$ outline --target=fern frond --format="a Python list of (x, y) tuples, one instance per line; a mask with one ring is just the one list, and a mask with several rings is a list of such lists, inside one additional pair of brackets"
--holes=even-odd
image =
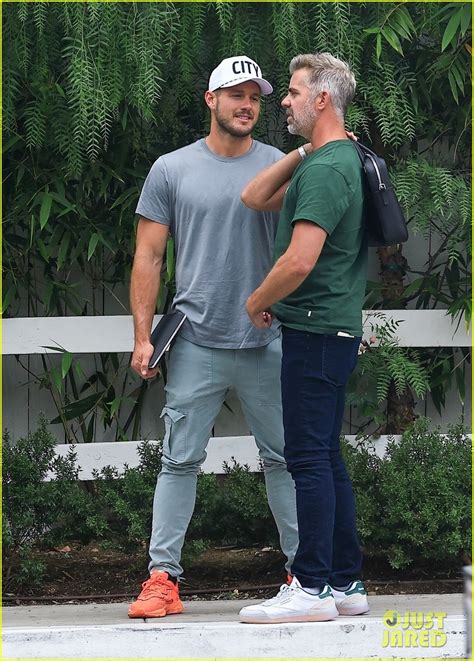
[(216, 14), (218, 18), (218, 22), (222, 32), (226, 33), (228, 31), (232, 21), (234, 4), (231, 2), (224, 1), (220, 2), (215, 2), (215, 8)]
[(387, 397), (391, 381), (390, 374), (384, 369), (379, 369), (376, 373), (376, 396), (379, 403), (384, 401)]
[(24, 114), (26, 133), (26, 144), (28, 148), (39, 148), (43, 144), (46, 132), (46, 119), (45, 115), (37, 101), (29, 102)]

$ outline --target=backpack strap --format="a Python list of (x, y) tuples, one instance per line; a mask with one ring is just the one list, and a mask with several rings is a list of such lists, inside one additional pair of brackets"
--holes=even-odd
[(364, 163), (364, 159), (366, 155), (369, 155), (373, 157), (377, 157), (377, 155), (369, 148), (365, 145), (357, 141), (353, 141), (353, 144), (357, 152), (362, 163)]

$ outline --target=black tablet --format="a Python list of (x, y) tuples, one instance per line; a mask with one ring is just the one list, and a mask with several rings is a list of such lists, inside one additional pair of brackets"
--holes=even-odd
[(169, 349), (173, 341), (177, 335), (186, 318), (185, 314), (179, 311), (175, 311), (163, 315), (154, 329), (151, 335), (151, 342), (155, 348), (149, 363), (149, 369), (155, 368), (165, 352)]

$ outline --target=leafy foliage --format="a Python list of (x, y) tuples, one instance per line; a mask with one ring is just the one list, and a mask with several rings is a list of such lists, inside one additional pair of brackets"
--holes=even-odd
[(224, 462), (224, 477), (222, 481), (212, 474), (199, 475), (196, 514), (191, 521), (190, 532), (191, 538), (204, 538), (215, 543), (228, 543), (244, 545), (260, 544), (265, 545), (278, 543), (277, 531), (267, 501), (265, 486), (261, 474), (251, 472), (248, 465), (240, 465), (233, 459), (230, 463)]
[(441, 434), (439, 428), (433, 429), (426, 418), (422, 418), (398, 440), (390, 439), (383, 459), (377, 455), (369, 439), (364, 439), (355, 447), (343, 444), (344, 453), (356, 497), (359, 534), (366, 553), (375, 556), (386, 556), (393, 568), (402, 568), (421, 560), (444, 562), (465, 562), (470, 553), (471, 509), (471, 442), (462, 425), (451, 426), (446, 435)]
[(135, 545), (148, 538), (151, 527), (151, 521), (153, 497), (157, 476), (161, 468), (161, 445), (144, 442), (138, 447), (139, 465), (135, 468), (126, 467), (124, 472), (120, 474), (116, 467), (111, 466), (105, 467), (99, 472), (95, 472), (96, 487), (97, 491), (96, 496), (99, 505), (107, 522), (107, 526), (103, 533), (103, 537), (125, 548)]
[(471, 223), (471, 190), (469, 184), (462, 176), (454, 174), (445, 167), (435, 166), (422, 159), (415, 161), (401, 162), (394, 172), (394, 185), (413, 233), (420, 233), (429, 241), (435, 236), (437, 240), (436, 249), (430, 251), (428, 263), (423, 273), (412, 272), (415, 278), (406, 288), (404, 294), (405, 301), (415, 299), (418, 308), (429, 308), (438, 303), (443, 303), (454, 317), (463, 313), (469, 325), (471, 318)]
[(371, 552), (381, 547), (379, 542), (381, 532), (380, 528), (382, 503), (381, 486), (381, 469), (383, 461), (376, 452), (372, 442), (368, 439), (360, 439), (356, 445), (352, 445), (343, 437), (341, 443), (341, 450), (350, 476), (357, 505), (357, 523), (358, 533), (364, 548)]
[[(49, 431), (46, 419), (40, 416), (37, 430), (26, 438), (20, 438), (13, 446), (6, 431), (3, 436), (2, 491), (2, 548), (5, 561), (13, 555), (19, 555), (21, 559), (20, 571), (18, 579), (28, 581), (36, 574), (39, 580), (42, 570), (29, 555), (32, 547), (36, 543), (53, 544), (69, 536), (85, 540), (102, 532), (103, 522), (96, 516), (94, 504), (77, 482), (78, 472), (75, 453), (72, 448), (64, 459), (55, 456), (55, 446), (57, 441)], [(46, 476), (51, 476), (51, 481), (45, 481)]]
[(394, 337), (399, 323), (392, 320), (386, 320), (383, 313), (373, 313), (374, 317), (380, 319), (381, 323), (372, 323), (371, 328), (376, 344), (364, 343), (362, 352), (359, 357), (358, 364), (350, 380), (348, 390), (348, 403), (356, 405), (360, 413), (376, 424), (379, 432), (386, 419), (386, 411), (382, 406), (387, 398), (392, 382), (396, 392), (399, 396), (407, 390), (414, 391), (419, 398), (425, 395), (429, 387), (429, 379), (428, 374), (423, 365), (419, 354), (415, 349), (401, 348)]
[(424, 419), (403, 435), (400, 444), (392, 440), (387, 447), (387, 454), (381, 469), (381, 488), (386, 546), (392, 566), (402, 568), (421, 557), (432, 560), (447, 559), (460, 559), (463, 552), (469, 556), (471, 520), (471, 443), (462, 426), (451, 427), (446, 436), (441, 436), (438, 430), (430, 431), (428, 421)]

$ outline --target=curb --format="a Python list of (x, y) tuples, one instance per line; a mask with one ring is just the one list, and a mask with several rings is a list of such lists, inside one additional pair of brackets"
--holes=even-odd
[(237, 622), (173, 623), (140, 622), (123, 624), (63, 627), (11, 628), (3, 629), (3, 659), (45, 659), (59, 658), (130, 659), (260, 659), (377, 658), (458, 658), (464, 656), (466, 641), (466, 621), (460, 614), (446, 617), (444, 624), (445, 644), (441, 646), (418, 646), (413, 639), (404, 642), (404, 646), (383, 646), (386, 629), (381, 617), (341, 618), (330, 622), (269, 625), (242, 624)]

